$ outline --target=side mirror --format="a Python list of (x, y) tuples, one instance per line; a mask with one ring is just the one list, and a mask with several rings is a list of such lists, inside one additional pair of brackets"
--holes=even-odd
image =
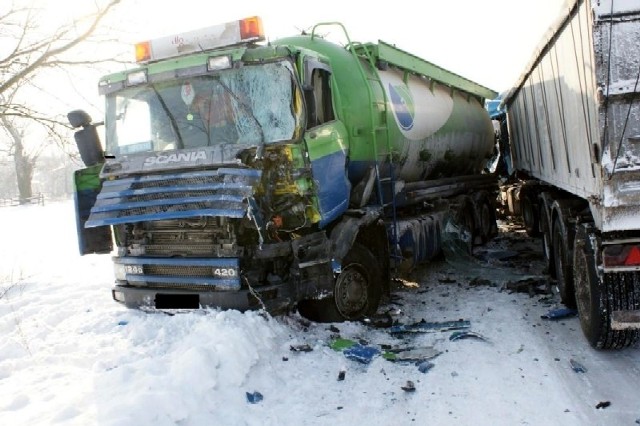
[(73, 128), (83, 127), (89, 125), (92, 120), (89, 114), (83, 110), (75, 110), (68, 113), (67, 116), (69, 122)]
[(83, 163), (88, 167), (104, 162), (104, 154), (97, 131), (96, 125), (91, 124), (91, 117), (85, 111), (79, 110), (74, 110), (67, 114), (70, 125), (75, 128), (82, 127), (82, 129), (77, 130), (74, 135), (74, 138)]

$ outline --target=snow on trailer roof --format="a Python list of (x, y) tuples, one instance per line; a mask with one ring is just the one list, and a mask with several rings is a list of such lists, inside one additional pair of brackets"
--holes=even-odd
[(520, 76), (516, 82), (512, 87), (505, 95), (501, 104), (503, 107), (509, 104), (522, 87), (542, 58), (555, 41), (560, 32), (569, 22), (574, 13), (578, 11), (578, 6), (583, 0), (566, 0), (564, 10), (543, 36), (538, 46), (534, 51), (532, 58), (525, 68), (525, 70)]
[(542, 38), (530, 61), (523, 72), (510, 90), (505, 94), (502, 105), (508, 105), (518, 92), (529, 77), (531, 73), (555, 41), (560, 32), (567, 26), (572, 18), (578, 11), (580, 5), (585, 1), (590, 1), (594, 14), (594, 19), (607, 19), (613, 17), (618, 17), (637, 12), (640, 8), (637, 0), (598, 0), (594, 1), (586, 0), (566, 0), (562, 11), (556, 20), (549, 28)]

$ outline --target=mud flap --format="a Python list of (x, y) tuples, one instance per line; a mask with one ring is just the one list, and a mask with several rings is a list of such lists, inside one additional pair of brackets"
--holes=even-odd
[(102, 165), (101, 164), (78, 170), (74, 172), (74, 185), (75, 191), (74, 196), (76, 220), (76, 227), (78, 239), (79, 251), (81, 255), (96, 253), (110, 253), (113, 248), (111, 229), (109, 226), (103, 226), (91, 228), (85, 228), (85, 224), (96, 201), (96, 199), (101, 189), (101, 183), (99, 176)]

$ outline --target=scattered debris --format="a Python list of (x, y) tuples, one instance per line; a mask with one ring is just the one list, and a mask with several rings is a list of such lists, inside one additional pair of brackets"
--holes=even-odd
[(484, 261), (494, 260), (503, 261), (510, 260), (518, 257), (522, 254), (520, 252), (512, 250), (486, 250), (483, 252), (478, 254), (477, 257)]
[(545, 295), (549, 294), (548, 278), (544, 277), (527, 277), (522, 279), (507, 282), (501, 290), (506, 290), (510, 292), (527, 293), (530, 297), (534, 297), (536, 295)]
[(339, 352), (351, 347), (356, 344), (356, 342), (352, 340), (349, 339), (337, 338), (330, 343), (330, 348), (334, 350)]
[(122, 320), (117, 323), (118, 326), (124, 326), (128, 325), (128, 321), (124, 320)]
[(402, 362), (413, 361), (424, 361), (432, 359), (440, 355), (442, 352), (432, 347), (423, 347), (425, 348), (409, 349), (400, 351), (395, 353), (391, 351), (386, 352), (384, 355), (385, 359), (392, 361)]
[(596, 405), (596, 409), (603, 409), (608, 407), (612, 404), (611, 403), (610, 401), (601, 401)]
[(427, 322), (423, 320), (417, 323), (411, 324), (395, 325), (389, 328), (389, 332), (393, 334), (396, 333), (409, 333), (432, 332), (444, 331), (459, 330), (468, 328), (471, 326), (470, 321), (460, 319), (455, 321), (433, 322)]
[(336, 326), (332, 325), (327, 329), (333, 333), (340, 333), (340, 331)]
[(342, 351), (346, 358), (357, 361), (364, 364), (370, 363), (373, 358), (380, 354), (380, 350), (376, 347), (364, 344), (355, 342), (354, 340), (339, 338), (330, 343), (330, 347), (334, 350), (339, 352)]
[(449, 338), (450, 341), (454, 341), (471, 338), (485, 342), (490, 342), (487, 338), (482, 335), (478, 333), (466, 330), (462, 331), (457, 331), (453, 332)]
[(246, 392), (246, 397), (248, 402), (252, 404), (254, 404), (258, 403), (263, 400), (263, 396), (260, 392), (256, 391), (255, 391), (251, 393), (250, 392)]
[(338, 376), (337, 380), (339, 381), (343, 381), (344, 380), (346, 375), (346, 371), (344, 370), (340, 370)]
[(310, 345), (306, 344), (302, 344), (298, 345), (292, 345), (290, 346), (290, 350), (293, 352), (309, 352), (313, 351), (313, 349)]
[(377, 314), (370, 317), (365, 318), (362, 322), (366, 325), (378, 328), (390, 328), (393, 324), (393, 319), (390, 312), (386, 312), (382, 314)]
[(428, 361), (422, 361), (417, 364), (418, 368), (418, 370), (422, 373), (427, 373), (430, 369), (434, 367), (435, 364), (432, 363)]
[(585, 367), (581, 364), (573, 359), (570, 359), (570, 365), (574, 372), (579, 373), (586, 373), (587, 371), (586, 367)]
[(365, 364), (370, 363), (372, 359), (376, 356), (380, 354), (380, 350), (378, 348), (371, 346), (364, 346), (360, 344), (356, 344), (351, 347), (342, 351), (346, 358)]
[(400, 388), (406, 392), (414, 392), (416, 389), (414, 383), (410, 380), (408, 380), (404, 386), (400, 386), (402, 387)]
[(441, 283), (448, 284), (454, 283), (458, 282), (454, 279), (447, 277), (443, 278), (439, 278), (438, 281)]
[(557, 309), (553, 309), (540, 317), (543, 319), (556, 320), (576, 316), (577, 314), (577, 310), (568, 308), (559, 308)]
[(490, 280), (484, 278), (476, 277), (469, 281), (469, 286), (475, 287), (484, 286), (495, 287), (498, 285), (497, 284)]
[(282, 359), (282, 361), (286, 361), (284, 362), (288, 361), (288, 357), (283, 356)]

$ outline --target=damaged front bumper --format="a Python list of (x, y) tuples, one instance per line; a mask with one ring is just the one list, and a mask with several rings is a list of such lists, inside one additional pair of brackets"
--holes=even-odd
[(145, 309), (196, 309), (207, 308), (234, 309), (242, 311), (257, 309), (264, 309), (269, 312), (276, 313), (287, 309), (291, 304), (291, 299), (288, 291), (282, 285), (264, 286), (257, 290), (245, 289), (230, 291), (188, 291), (172, 288), (161, 288), (137, 287), (124, 283), (115, 285), (112, 289), (112, 296), (114, 300), (123, 304), (128, 308)]

